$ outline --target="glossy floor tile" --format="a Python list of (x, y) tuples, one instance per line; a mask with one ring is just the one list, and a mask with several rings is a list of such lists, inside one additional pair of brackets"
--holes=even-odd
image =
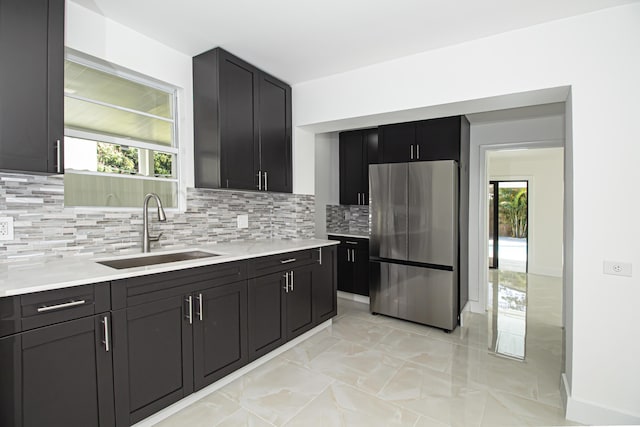
[(526, 349), (523, 361), (501, 357), (494, 352), (493, 311), (486, 315), (465, 312), (463, 326), (448, 334), (438, 329), (368, 313), (367, 305), (339, 299), (339, 313), (331, 326), (256, 369), (163, 421), (157, 426), (503, 426), (575, 425), (564, 419), (560, 395), (560, 380), (562, 355), (561, 304), (561, 280), (529, 275), (526, 279), (526, 323), (522, 346)]

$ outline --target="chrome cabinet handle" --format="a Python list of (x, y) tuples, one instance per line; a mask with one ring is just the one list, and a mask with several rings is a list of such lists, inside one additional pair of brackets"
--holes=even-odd
[(290, 292), (289, 291), (289, 274), (290, 273), (286, 272), (283, 277), (285, 278), (285, 286), (284, 288), (286, 293)]
[(418, 144), (416, 144), (417, 159), (420, 159), (420, 145)]
[(267, 173), (265, 170), (264, 175), (264, 190), (267, 191), (268, 191), (268, 182)]
[(189, 324), (193, 324), (193, 307), (192, 303), (193, 301), (192, 296), (188, 296), (185, 300), (185, 301), (188, 305), (187, 314), (187, 319), (189, 320)]
[(44, 306), (37, 308), (37, 312), (39, 313), (62, 309), (85, 304), (87, 302), (84, 300), (80, 300), (76, 301), (72, 301), (65, 303), (49, 306)]
[(356, 259), (355, 254), (355, 250), (352, 249), (352, 262), (354, 262), (355, 264)]
[(413, 160), (414, 156), (414, 147), (412, 143), (410, 146), (410, 159)]
[(104, 316), (102, 322), (104, 330), (104, 338), (103, 342), (106, 353), (110, 351), (110, 342), (109, 331), (108, 320), (108, 316)]
[(350, 253), (350, 249), (347, 249), (347, 261), (350, 262), (351, 262)]
[(290, 274), (291, 274), (291, 278), (290, 289), (293, 293), (294, 289), (294, 271), (291, 271)]
[(200, 321), (203, 321), (203, 296), (201, 292), (196, 298), (197, 298), (198, 302), (198, 308), (199, 310), (197, 314), (199, 318)]
[(61, 140), (57, 138), (56, 143), (56, 152), (57, 160), (56, 167), (57, 173), (62, 173), (61, 157)]
[(281, 260), (280, 262), (281, 264), (285, 264), (289, 263), (294, 262), (297, 260), (294, 258), (289, 258), (291, 259)]
[(322, 264), (322, 248), (318, 248), (319, 256), (318, 262), (321, 266)]
[(258, 190), (262, 190), (262, 174), (260, 170), (259, 170), (257, 174), (258, 180)]

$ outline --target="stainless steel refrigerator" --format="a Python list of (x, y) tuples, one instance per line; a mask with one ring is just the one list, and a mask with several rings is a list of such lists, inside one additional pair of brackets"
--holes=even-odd
[(371, 226), (370, 245), (370, 311), (433, 326), (450, 331), (457, 327), (459, 310), (459, 241), (458, 237), (459, 215), (458, 164), (454, 160), (369, 165)]

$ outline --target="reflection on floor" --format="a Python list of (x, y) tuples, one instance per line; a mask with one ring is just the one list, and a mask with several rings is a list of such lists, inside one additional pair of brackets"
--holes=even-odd
[(339, 314), (333, 325), (265, 364), (158, 424), (162, 427), (179, 426), (376, 426), (510, 426), (533, 425), (575, 425), (564, 420), (560, 397), (561, 337), (557, 280), (530, 276), (526, 334), (527, 354), (524, 362), (498, 357), (486, 349), (490, 339), (487, 315), (464, 313), (464, 326), (448, 334), (436, 329), (369, 313), (366, 305), (339, 299)]
[(525, 360), (525, 354), (527, 315), (527, 274), (513, 271), (489, 270), (489, 277), (487, 307), (488, 313), (489, 349), (501, 355), (518, 359)]

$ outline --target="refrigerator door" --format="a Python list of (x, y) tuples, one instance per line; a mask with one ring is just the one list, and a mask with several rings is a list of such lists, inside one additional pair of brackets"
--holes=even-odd
[(458, 198), (457, 163), (453, 161), (433, 161), (429, 162), (417, 162), (408, 164), (408, 254), (406, 259), (415, 262), (453, 267), (457, 267), (458, 219)]
[(370, 241), (370, 256), (375, 257), (403, 260), (407, 260), (407, 207), (408, 193), (407, 186), (408, 164), (404, 163), (394, 164), (377, 164), (369, 166), (370, 192), (371, 230)]

